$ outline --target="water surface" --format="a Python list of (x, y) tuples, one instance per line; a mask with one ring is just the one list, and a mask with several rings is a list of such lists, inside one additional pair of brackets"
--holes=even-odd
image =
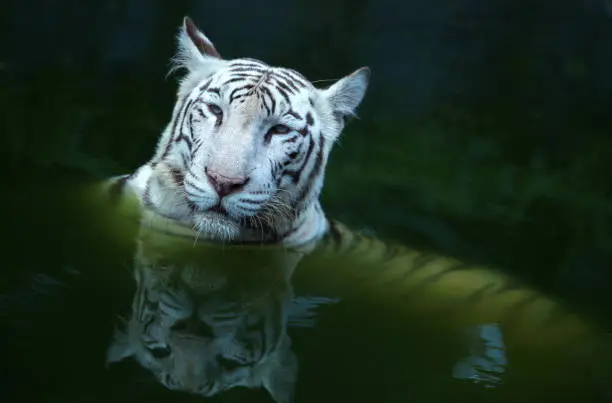
[[(413, 293), (400, 282), (362, 282), (349, 274), (357, 264), (349, 260), (304, 260), (293, 273), (284, 271), (277, 261), (261, 259), (261, 253), (239, 257), (226, 249), (191, 266), (185, 253), (166, 255), (154, 244), (145, 255), (139, 255), (138, 245), (116, 240), (136, 236), (134, 227), (112, 240), (100, 227), (92, 224), (92, 212), (69, 203), (73, 188), (42, 187), (18, 191), (5, 212), (7, 259), (0, 283), (2, 289), (1, 312), (4, 353), (2, 390), (5, 396), (19, 396), (19, 401), (44, 402), (99, 402), (143, 400), (161, 402), (193, 402), (207, 398), (168, 388), (160, 382), (159, 367), (172, 368), (179, 374), (164, 378), (167, 385), (202, 393), (212, 392), (212, 383), (242, 384), (259, 362), (266, 362), (263, 378), (251, 381), (257, 388), (236, 387), (211, 398), (221, 401), (270, 402), (273, 397), (281, 403), (293, 396), (295, 401), (410, 402), (587, 402), (606, 401), (609, 353), (605, 343), (593, 347), (591, 336), (565, 340), (559, 332), (573, 332), (576, 327), (564, 323), (567, 309), (557, 309), (559, 320), (550, 320), (549, 313), (517, 309), (517, 315), (531, 316), (520, 331), (496, 323), (474, 320), (471, 310), (487, 308), (487, 301), (469, 304), (470, 296), (443, 299), (445, 287), (434, 292), (427, 287)], [(116, 341), (134, 313), (132, 302), (144, 286), (156, 290), (149, 306), (149, 339), (175, 340), (153, 347), (158, 360), (137, 360), (137, 355)], [(136, 286), (134, 267), (147, 273)], [(369, 265), (371, 279), (376, 279), (376, 267)], [(173, 365), (156, 365), (169, 356)], [(457, 320), (458, 313), (471, 320)], [(218, 266), (229, 263), (231, 270)]]

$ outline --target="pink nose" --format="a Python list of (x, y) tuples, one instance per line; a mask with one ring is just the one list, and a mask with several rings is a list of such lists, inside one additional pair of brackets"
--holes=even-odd
[(214, 171), (205, 168), (205, 171), (208, 181), (218, 194), (220, 198), (222, 198), (228, 195), (242, 190), (249, 180), (249, 178), (245, 177), (228, 177), (220, 174)]

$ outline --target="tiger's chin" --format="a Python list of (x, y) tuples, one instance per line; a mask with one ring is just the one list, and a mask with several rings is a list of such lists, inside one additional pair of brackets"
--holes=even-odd
[(198, 239), (226, 242), (236, 241), (240, 239), (243, 233), (243, 228), (239, 223), (226, 215), (215, 212), (207, 212), (203, 213), (198, 213), (193, 216), (194, 229), (197, 233)]

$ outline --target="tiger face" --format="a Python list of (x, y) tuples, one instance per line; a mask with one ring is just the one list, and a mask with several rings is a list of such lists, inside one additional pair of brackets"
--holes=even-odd
[(211, 41), (186, 17), (178, 36), (179, 47), (174, 67), (187, 68), (187, 74), (180, 83), (177, 100), (171, 120), (164, 131), (152, 160), (135, 175), (135, 182), (142, 190), (145, 204), (161, 214), (193, 226), (203, 237), (228, 240), (243, 238), (248, 229), (276, 234), (293, 231), (299, 218), (321, 214), (318, 199), (323, 182), (325, 167), (332, 145), (342, 131), (345, 117), (352, 115), (362, 100), (368, 84), (369, 68), (362, 68), (325, 89), (318, 89), (298, 72), (283, 67), (274, 67), (253, 59), (222, 60)]

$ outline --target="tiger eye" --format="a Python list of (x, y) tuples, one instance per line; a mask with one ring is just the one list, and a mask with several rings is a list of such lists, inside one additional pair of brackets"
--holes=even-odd
[(286, 134), (290, 132), (291, 130), (288, 126), (280, 124), (277, 124), (269, 129), (268, 133), (271, 134)]
[(223, 114), (223, 112), (221, 108), (217, 105), (213, 104), (208, 104), (208, 108), (210, 112), (216, 116), (219, 116)]

